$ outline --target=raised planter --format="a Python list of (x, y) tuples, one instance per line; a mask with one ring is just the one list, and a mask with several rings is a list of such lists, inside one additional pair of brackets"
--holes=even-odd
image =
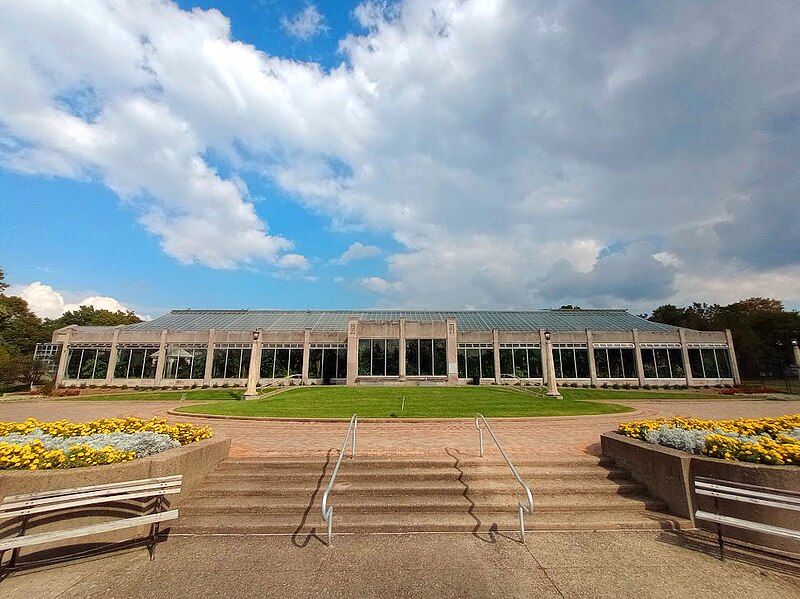
[[(181, 494), (167, 496), (170, 504), (180, 506), (180, 498), (229, 455), (231, 439), (214, 437), (208, 439), (186, 445), (151, 456), (121, 463), (77, 468), (28, 471), (0, 471), (0, 497), (59, 489), (64, 489), (179, 474), (183, 475)], [(48, 515), (47, 519), (32, 520), (31, 525), (35, 532), (70, 528), (107, 520), (109, 516), (129, 514), (131, 510), (141, 511), (143, 506), (134, 502), (127, 504), (118, 504), (95, 506), (70, 511), (69, 517), (59, 518)], [(123, 530), (96, 537), (87, 537), (75, 541), (81, 544), (119, 542), (142, 537), (147, 534), (149, 526)], [(19, 526), (19, 521), (0, 522), (0, 537), (13, 535)]]
[[(713, 498), (695, 495), (693, 483), (695, 477), (705, 477), (778, 489), (800, 492), (800, 466), (778, 466), (730, 461), (691, 454), (614, 433), (601, 434), (601, 444), (603, 456), (614, 461), (616, 465), (628, 471), (634, 479), (646, 485), (651, 494), (664, 501), (672, 514), (690, 519), (700, 528), (715, 531), (715, 525), (707, 522), (694, 521), (695, 510), (714, 511)], [(787, 528), (798, 528), (797, 512), (763, 507), (720, 499), (720, 512), (727, 515)], [(744, 530), (723, 526), (723, 533), (726, 537), (794, 553), (800, 553), (800, 542)]]

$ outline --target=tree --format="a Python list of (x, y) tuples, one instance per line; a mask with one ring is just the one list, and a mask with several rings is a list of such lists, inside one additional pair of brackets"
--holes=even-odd
[(33, 354), (36, 343), (48, 340), (50, 335), (40, 319), (30, 311), (26, 301), (19, 297), (0, 295), (0, 346), (5, 347), (10, 353), (25, 354)]
[(5, 291), (9, 286), (5, 281), (5, 277), (4, 272), (2, 268), (0, 268), (0, 295), (3, 295)]
[(47, 326), (51, 331), (68, 325), (89, 326), (112, 326), (132, 324), (142, 321), (133, 311), (112, 311), (104, 309), (97, 309), (91, 306), (81, 306), (76, 310), (66, 312), (59, 318), (46, 321)]

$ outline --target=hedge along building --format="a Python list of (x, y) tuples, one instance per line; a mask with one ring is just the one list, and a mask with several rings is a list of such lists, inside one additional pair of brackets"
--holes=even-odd
[(291, 381), (306, 384), (466, 384), (477, 379), (486, 384), (548, 383), (548, 360), (552, 360), (556, 380), (561, 383), (655, 385), (711, 385), (740, 383), (730, 331), (697, 331), (651, 322), (621, 310), (571, 310), (499, 311), (176, 310), (152, 321), (117, 327), (67, 326), (54, 332), (52, 342), (36, 349), (53, 357), (57, 384), (65, 386), (154, 386), (247, 385), (252, 393), (256, 386)]

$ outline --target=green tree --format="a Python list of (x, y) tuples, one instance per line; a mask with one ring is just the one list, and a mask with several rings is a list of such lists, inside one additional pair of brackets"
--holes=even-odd
[(37, 343), (49, 340), (49, 334), (41, 319), (31, 312), (26, 301), (19, 297), (0, 295), (0, 345), (11, 353), (18, 354), (32, 354)]
[(76, 310), (66, 312), (59, 318), (46, 321), (47, 327), (51, 330), (55, 330), (62, 327), (70, 325), (87, 326), (112, 326), (132, 324), (142, 321), (133, 311), (112, 311), (104, 309), (97, 309), (91, 306), (81, 306)]

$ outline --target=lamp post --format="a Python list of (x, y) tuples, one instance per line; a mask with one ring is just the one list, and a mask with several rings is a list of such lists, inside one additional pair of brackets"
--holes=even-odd
[(797, 374), (800, 379), (800, 347), (798, 347), (798, 340), (794, 339), (791, 343), (792, 343), (793, 352), (795, 364), (797, 367)]
[(545, 396), (556, 398), (562, 398), (562, 397), (557, 388), (551, 338), (551, 334), (548, 329), (544, 334), (546, 348), (548, 383), (548, 390)]
[(255, 397), (258, 395), (257, 386), (260, 374), (260, 362), (258, 348), (258, 341), (260, 337), (260, 331), (254, 330), (252, 333), (253, 344), (251, 349), (250, 368), (249, 366), (247, 387), (243, 397)]

